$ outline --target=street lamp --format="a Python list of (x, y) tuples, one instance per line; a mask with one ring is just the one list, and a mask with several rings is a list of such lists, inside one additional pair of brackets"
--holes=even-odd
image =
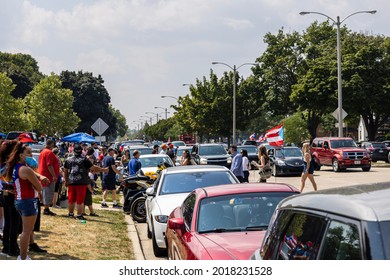
[(159, 114), (158, 113), (150, 112), (144, 112), (147, 114), (152, 114), (156, 115), (156, 124), (158, 121)]
[(141, 116), (139, 117), (146, 118), (146, 120), (150, 122), (150, 126), (152, 122), (152, 117), (146, 116)]
[(340, 27), (343, 22), (350, 17), (357, 14), (364, 13), (374, 14), (378, 11), (374, 10), (370, 10), (372, 11), (359, 11), (351, 14), (346, 17), (341, 21), (339, 16), (337, 16), (336, 20), (323, 13), (317, 12), (307, 12), (303, 11), (299, 13), (300, 15), (315, 14), (321, 15), (327, 18), (337, 25), (337, 62), (338, 70), (337, 68), (338, 76), (338, 130), (338, 137), (342, 137), (343, 135), (343, 124), (342, 126), (343, 121), (342, 110), (343, 112), (342, 105), (342, 91), (341, 68), (341, 52), (340, 31)]
[(133, 121), (133, 123), (137, 124), (138, 128), (138, 132), (140, 129), (139, 128), (139, 124), (141, 124), (137, 121)]
[(221, 62), (212, 62), (213, 65), (220, 64), (224, 65), (233, 70), (233, 145), (237, 144), (236, 143), (236, 76), (237, 70), (241, 67), (245, 65), (256, 65), (258, 64), (252, 63), (246, 63), (239, 65), (241, 66), (236, 67), (236, 65), (233, 65), (233, 67), (225, 63)]
[(167, 112), (168, 108), (158, 107), (154, 107), (155, 109), (159, 108), (165, 110), (165, 119), (167, 119)]
[(169, 96), (164, 95), (160, 97), (163, 98), (172, 98), (178, 100), (178, 98), (173, 96), (167, 95)]

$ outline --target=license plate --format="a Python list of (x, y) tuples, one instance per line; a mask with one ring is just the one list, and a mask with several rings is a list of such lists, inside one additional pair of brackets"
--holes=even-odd
[(383, 150), (379, 150), (380, 154), (381, 153), (385, 152)]
[(354, 161), (354, 164), (357, 165), (361, 164), (361, 161)]

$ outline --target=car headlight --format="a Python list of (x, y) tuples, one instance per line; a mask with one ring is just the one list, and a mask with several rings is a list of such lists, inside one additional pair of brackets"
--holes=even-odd
[(167, 222), (169, 218), (167, 215), (157, 215), (155, 216), (154, 217), (154, 218), (157, 222), (162, 223), (167, 223)]
[(348, 153), (346, 152), (340, 152), (340, 156), (341, 154), (342, 158), (346, 159), (344, 158), (348, 158)]
[(208, 165), (207, 164), (207, 159), (205, 158), (200, 158), (200, 164)]
[(230, 157), (228, 158), (227, 159), (227, 163), (230, 164), (232, 163), (232, 158)]
[(277, 159), (276, 164), (280, 166), (284, 166), (287, 164), (282, 160), (278, 160)]

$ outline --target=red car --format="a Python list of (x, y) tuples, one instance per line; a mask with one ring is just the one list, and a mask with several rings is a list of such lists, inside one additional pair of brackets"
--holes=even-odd
[(166, 231), (166, 239), (169, 259), (190, 260), (229, 260), (233, 259), (248, 260), (263, 239), (272, 215), (277, 205), (282, 199), (295, 194), (299, 194), (299, 190), (289, 184), (257, 183), (248, 184), (236, 184), (215, 186), (195, 189), (187, 196), (182, 205), (174, 209), (170, 215)]

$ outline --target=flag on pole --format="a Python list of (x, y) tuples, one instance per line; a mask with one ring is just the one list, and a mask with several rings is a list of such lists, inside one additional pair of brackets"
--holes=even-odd
[(259, 142), (264, 142), (265, 141), (265, 137), (264, 133), (260, 135), (258, 139)]
[(249, 138), (251, 140), (255, 140), (256, 136), (256, 133), (254, 133), (250, 135)]
[(283, 146), (284, 144), (284, 132), (283, 125), (278, 125), (280, 126), (276, 126), (266, 132), (265, 137), (270, 145), (273, 146)]

